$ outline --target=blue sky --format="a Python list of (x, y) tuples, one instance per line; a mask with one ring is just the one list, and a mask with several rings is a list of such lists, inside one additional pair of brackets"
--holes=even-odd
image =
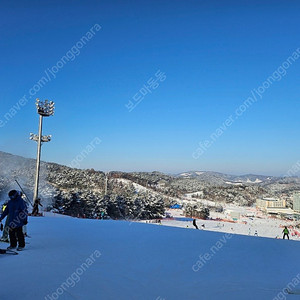
[[(0, 3), (1, 58), (0, 89), (1, 104), (0, 115), (0, 150), (32, 158), (36, 156), (36, 145), (28, 139), (30, 132), (37, 133), (38, 119), (35, 108), (35, 98), (54, 100), (56, 104), (56, 115), (44, 121), (44, 134), (53, 134), (53, 140), (43, 146), (42, 159), (68, 165), (81, 155), (80, 168), (94, 168), (98, 170), (149, 171), (157, 170), (170, 173), (191, 170), (211, 170), (236, 174), (251, 173), (274, 175), (285, 174), (299, 159), (299, 131), (300, 59), (296, 59), (286, 67), (284, 76), (271, 82), (259, 99), (237, 118), (235, 112), (251, 94), (252, 90), (261, 86), (300, 46), (300, 3), (296, 1), (208, 1), (16, 1), (12, 3)], [(29, 92), (45, 74), (45, 70), (54, 68), (72, 48), (74, 59), (65, 62), (55, 75), (32, 96)], [(194, 154), (202, 141), (209, 140), (211, 136), (232, 115), (235, 121), (196, 159)], [(150, 79), (157, 79), (158, 86), (151, 89), (131, 112), (125, 105), (140, 95)], [(77, 43), (96, 23), (101, 26), (83, 46)], [(82, 154), (96, 137), (102, 140), (88, 155)], [(23, 96), (28, 97), (24, 106), (15, 106), (16, 114), (8, 117), (7, 113), (18, 103)], [(155, 76), (159, 70), (165, 74), (164, 80), (159, 81)]]

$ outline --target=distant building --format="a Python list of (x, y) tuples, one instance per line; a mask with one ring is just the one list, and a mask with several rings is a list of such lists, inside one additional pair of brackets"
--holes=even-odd
[(300, 212), (300, 193), (295, 193), (293, 196), (293, 210), (297, 212)]
[(231, 210), (226, 210), (225, 214), (233, 220), (239, 220), (241, 215), (240, 212)]
[(282, 199), (268, 198), (263, 198), (261, 199), (257, 199), (256, 204), (257, 207), (261, 209), (276, 208), (285, 208), (286, 206), (286, 200)]

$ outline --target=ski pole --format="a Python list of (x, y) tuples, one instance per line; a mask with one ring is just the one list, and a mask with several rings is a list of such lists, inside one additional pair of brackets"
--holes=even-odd
[(23, 194), (24, 194), (27, 200), (27, 202), (29, 202), (33, 208), (33, 205), (29, 199), (21, 186), (17, 180), (15, 178), (15, 180), (17, 184), (21, 190)]

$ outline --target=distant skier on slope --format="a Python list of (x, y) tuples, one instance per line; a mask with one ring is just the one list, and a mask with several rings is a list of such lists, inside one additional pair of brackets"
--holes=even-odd
[(284, 240), (286, 235), (288, 240), (289, 238), (289, 231), (286, 225), (283, 231), (282, 230), (283, 236), (283, 238)]
[(39, 214), (39, 206), (44, 206), (40, 203), (41, 199), (39, 198), (37, 198), (34, 202), (32, 213), (32, 216), (38, 216)]
[(24, 249), (25, 245), (25, 241), (23, 232), (22, 227), (27, 224), (27, 216), (28, 216), (26, 203), (21, 197), (19, 192), (15, 190), (11, 190), (8, 195), (10, 199), (4, 211), (0, 217), (1, 222), (7, 215), (8, 221), (9, 231), (10, 245), (9, 250), (16, 249), (18, 242), (18, 246), (17, 250), (20, 251)]
[(101, 216), (100, 217), (103, 221), (105, 213), (104, 211), (103, 211), (101, 211)]
[(196, 219), (193, 219), (193, 226), (197, 229), (199, 229), (196, 223)]

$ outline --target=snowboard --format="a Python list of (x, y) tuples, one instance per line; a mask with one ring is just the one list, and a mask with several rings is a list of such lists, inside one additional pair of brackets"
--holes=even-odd
[(2, 240), (1, 238), (0, 242), (3, 243), (9, 243), (9, 240)]
[(13, 250), (4, 249), (0, 249), (0, 254), (16, 255), (18, 255), (18, 252), (17, 252)]
[(294, 290), (286, 289), (288, 293), (289, 294), (300, 295), (300, 289), (296, 290), (297, 289)]

